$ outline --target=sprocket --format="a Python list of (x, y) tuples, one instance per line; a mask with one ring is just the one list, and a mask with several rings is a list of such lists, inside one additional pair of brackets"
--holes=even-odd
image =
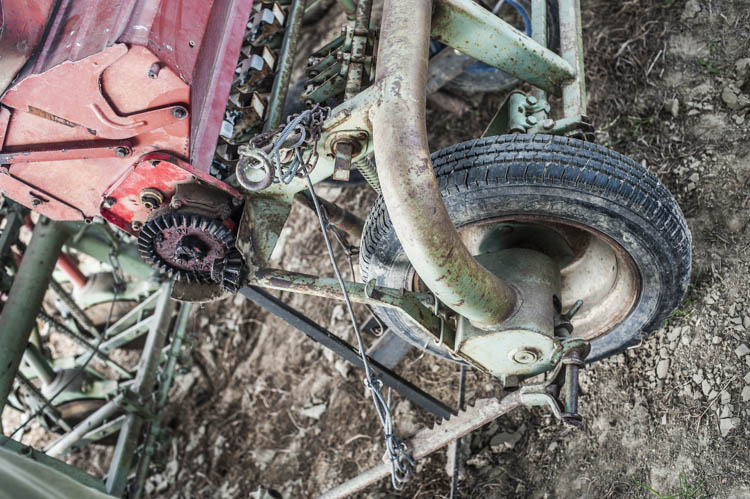
[(219, 220), (192, 213), (178, 211), (160, 215), (147, 222), (139, 232), (138, 247), (141, 257), (161, 272), (182, 281), (201, 283), (212, 282), (212, 270), (216, 261), (223, 261), (234, 248), (235, 234)]

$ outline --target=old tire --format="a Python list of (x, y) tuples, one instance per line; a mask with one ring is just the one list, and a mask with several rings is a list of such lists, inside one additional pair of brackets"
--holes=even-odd
[[(655, 176), (638, 163), (604, 147), (574, 139), (544, 135), (507, 135), (463, 142), (432, 154), (433, 164), (448, 212), (460, 233), (466, 227), (476, 227), (490, 220), (530, 220), (557, 231), (583, 234), (590, 239), (587, 248), (599, 247), (610, 248), (617, 259), (611, 271), (617, 280), (627, 278), (631, 297), (619, 304), (617, 319), (607, 322), (606, 330), (596, 331), (601, 326), (588, 324), (585, 334), (593, 345), (588, 361), (604, 358), (640, 341), (641, 334), (657, 329), (680, 303), (688, 286), (691, 263), (691, 236), (677, 203)], [(363, 234), (360, 259), (361, 272), (364, 282), (373, 279), (381, 286), (413, 288), (413, 272), (395, 233), (381, 195), (370, 211)], [(381, 308), (377, 313), (393, 330), (414, 345), (445, 358), (450, 358), (447, 352), (409, 326), (405, 318), (397, 310)], [(594, 318), (601, 322), (602, 304), (588, 303)], [(605, 290), (601, 303), (609, 303), (618, 285), (613, 283), (610, 291)], [(573, 272), (568, 265), (562, 272)], [(576, 255), (579, 263), (587, 259)]]

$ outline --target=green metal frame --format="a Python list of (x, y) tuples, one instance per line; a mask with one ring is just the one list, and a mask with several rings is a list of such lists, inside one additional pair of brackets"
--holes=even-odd
[[(471, 0), (386, 0), (380, 29), (375, 81), (359, 93), (347, 92), (349, 98), (335, 108), (324, 126), (318, 146), (319, 161), (309, 177), (314, 184), (336, 173), (338, 157), (334, 145), (349, 140), (360, 148), (358, 159), (375, 153), (380, 184), (394, 227), (408, 257), (422, 280), (441, 302), (479, 328), (496, 328), (515, 311), (517, 294), (473, 258), (464, 247), (447, 214), (430, 163), (425, 124), (425, 89), (428, 59), (428, 40), (432, 38), (536, 86), (532, 96), (514, 92), (485, 132), (495, 134), (514, 132), (563, 134), (586, 127), (579, 0), (560, 0), (561, 56), (546, 48), (546, 1), (534, 0), (532, 7), (533, 38), (528, 37)], [(249, 259), (251, 284), (342, 299), (326, 279), (287, 273), (279, 286), (278, 271), (265, 268), (291, 208), (294, 195), (307, 188), (306, 180), (298, 177), (289, 184), (274, 184), (262, 192), (248, 193), (237, 246)], [(562, 95), (563, 115), (559, 120), (550, 120), (547, 94)], [(362, 0), (349, 28), (361, 34), (370, 1)], [(338, 72), (336, 50), (351, 51), (341, 39), (328, 46), (321, 63), (328, 60)], [(392, 291), (387, 306), (399, 308), (415, 319), (404, 293)], [(360, 284), (347, 283), (353, 301), (371, 303)], [(434, 332), (437, 316), (415, 318), (420, 328)], [(275, 285), (268, 280), (271, 274), (276, 275)]]

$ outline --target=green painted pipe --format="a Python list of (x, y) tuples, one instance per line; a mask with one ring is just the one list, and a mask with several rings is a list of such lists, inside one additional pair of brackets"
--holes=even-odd
[(381, 92), (380, 102), (374, 105), (370, 112), (373, 128), (376, 161), (384, 199), (395, 230), (407, 256), (421, 279), (443, 303), (478, 326), (490, 326), (500, 323), (513, 312), (516, 301), (515, 293), (474, 259), (462, 242), (446, 210), (431, 163), (427, 139), (425, 115), (425, 88), (427, 75), (431, 4), (430, 0), (386, 0), (384, 5), (376, 80)]
[(27, 247), (5, 304), (0, 315), (0, 341), (3, 345), (0, 349), (0, 414), (12, 387), (14, 378), (24, 354), (28, 341), (59, 254), (69, 234), (59, 223), (55, 223), (42, 216), (34, 228), (32, 238)]

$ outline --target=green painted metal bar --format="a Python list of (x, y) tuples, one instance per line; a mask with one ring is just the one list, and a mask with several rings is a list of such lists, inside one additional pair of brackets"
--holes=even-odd
[[(110, 265), (109, 256), (113, 249), (111, 244), (107, 242), (106, 229), (99, 227), (97, 223), (86, 227), (82, 224), (66, 223), (62, 225), (72, 237), (65, 246), (86, 254), (103, 263)], [(125, 274), (132, 276), (139, 280), (147, 281), (151, 279), (155, 271), (141, 259), (135, 246), (127, 244), (120, 244), (115, 253), (122, 270)], [(81, 229), (86, 229), (82, 234)]]
[(355, 96), (360, 90), (363, 83), (362, 79), (364, 74), (366, 50), (368, 40), (370, 20), (373, 0), (358, 0), (355, 14), (351, 52), (351, 56), (345, 89), (345, 99), (349, 99)]
[(55, 377), (55, 371), (41, 352), (37, 346), (29, 342), (25, 350), (23, 358), (27, 364), (31, 367), (33, 371), (41, 381), (43, 385), (47, 385), (53, 381)]
[[(160, 287), (158, 300), (155, 309), (155, 319), (148, 334), (141, 358), (135, 380), (131, 388), (141, 400), (149, 400), (155, 384), (162, 355), (162, 350), (168, 334), (168, 326), (175, 304), (170, 298), (171, 282), (165, 282)], [(121, 497), (127, 484), (127, 479), (143, 427), (143, 417), (136, 413), (129, 413), (121, 429), (107, 476), (106, 487), (108, 493)]]
[(181, 306), (174, 330), (173, 338), (169, 350), (167, 364), (161, 374), (158, 398), (156, 404), (156, 414), (149, 427), (144, 446), (144, 452), (137, 464), (135, 481), (130, 499), (138, 499), (142, 497), (144, 484), (148, 474), (150, 461), (154, 451), (154, 445), (161, 430), (161, 425), (163, 417), (163, 411), (168, 402), (169, 392), (174, 376), (176, 365), (185, 335), (188, 321), (192, 307), (191, 303), (185, 303)]
[(290, 12), (287, 18), (285, 29), (285, 35), (277, 63), (276, 74), (268, 102), (268, 110), (264, 127), (264, 131), (274, 129), (280, 124), (283, 117), (283, 111), (287, 96), (289, 84), (291, 79), (297, 43), (301, 32), (302, 21), (305, 11), (305, 0), (293, 0)]
[[(471, 0), (436, 0), (432, 23), (432, 37), (468, 55), (554, 94), (559, 96), (561, 85), (575, 76), (575, 71), (571, 63), (517, 30), (501, 19)], [(419, 10), (430, 9), (427, 1), (423, 0), (413, 7)], [(388, 44), (383, 44), (381, 36), (381, 47)]]
[(20, 364), (51, 276), (63, 244), (69, 235), (59, 224), (52, 222), (45, 217), (41, 217), (35, 226), (31, 240), (26, 248), (22, 262), (16, 274), (6, 302), (0, 315), (0, 330), (3, 346), (0, 351), (0, 413), (4, 406)]
[(13, 439), (0, 435), (0, 447), (4, 448), (22, 455), (26, 456), (30, 459), (58, 471), (63, 474), (86, 486), (101, 492), (105, 491), (104, 483), (99, 479), (75, 467), (49, 456), (42, 452), (25, 445)]
[(377, 72), (377, 84), (381, 93), (380, 102), (371, 109), (376, 160), (384, 199), (389, 212), (393, 214), (392, 223), (405, 252), (420, 278), (442, 303), (481, 326), (499, 324), (513, 312), (516, 300), (515, 292), (478, 263), (465, 247), (446, 210), (431, 163), (425, 123), (425, 89), (430, 31), (430, 2), (423, 0), (385, 0)]
[(70, 431), (53, 442), (44, 450), (46, 454), (51, 457), (59, 457), (66, 454), (90, 431), (113, 417), (123, 408), (125, 395), (124, 393), (120, 393), (114, 398), (102, 406), (83, 420)]
[[(547, 0), (531, 0), (531, 7), (532, 38), (543, 47), (548, 47), (547, 34)], [(547, 94), (543, 89), (536, 87), (531, 91), (538, 101), (547, 101)], [(538, 121), (542, 121), (548, 119), (548, 113), (543, 109), (541, 109), (533, 115)]]
[(586, 115), (586, 102), (585, 81), (580, 0), (559, 0), (560, 46), (562, 56), (574, 69), (575, 79), (564, 85), (562, 90), (563, 102), (564, 118), (575, 118)]

